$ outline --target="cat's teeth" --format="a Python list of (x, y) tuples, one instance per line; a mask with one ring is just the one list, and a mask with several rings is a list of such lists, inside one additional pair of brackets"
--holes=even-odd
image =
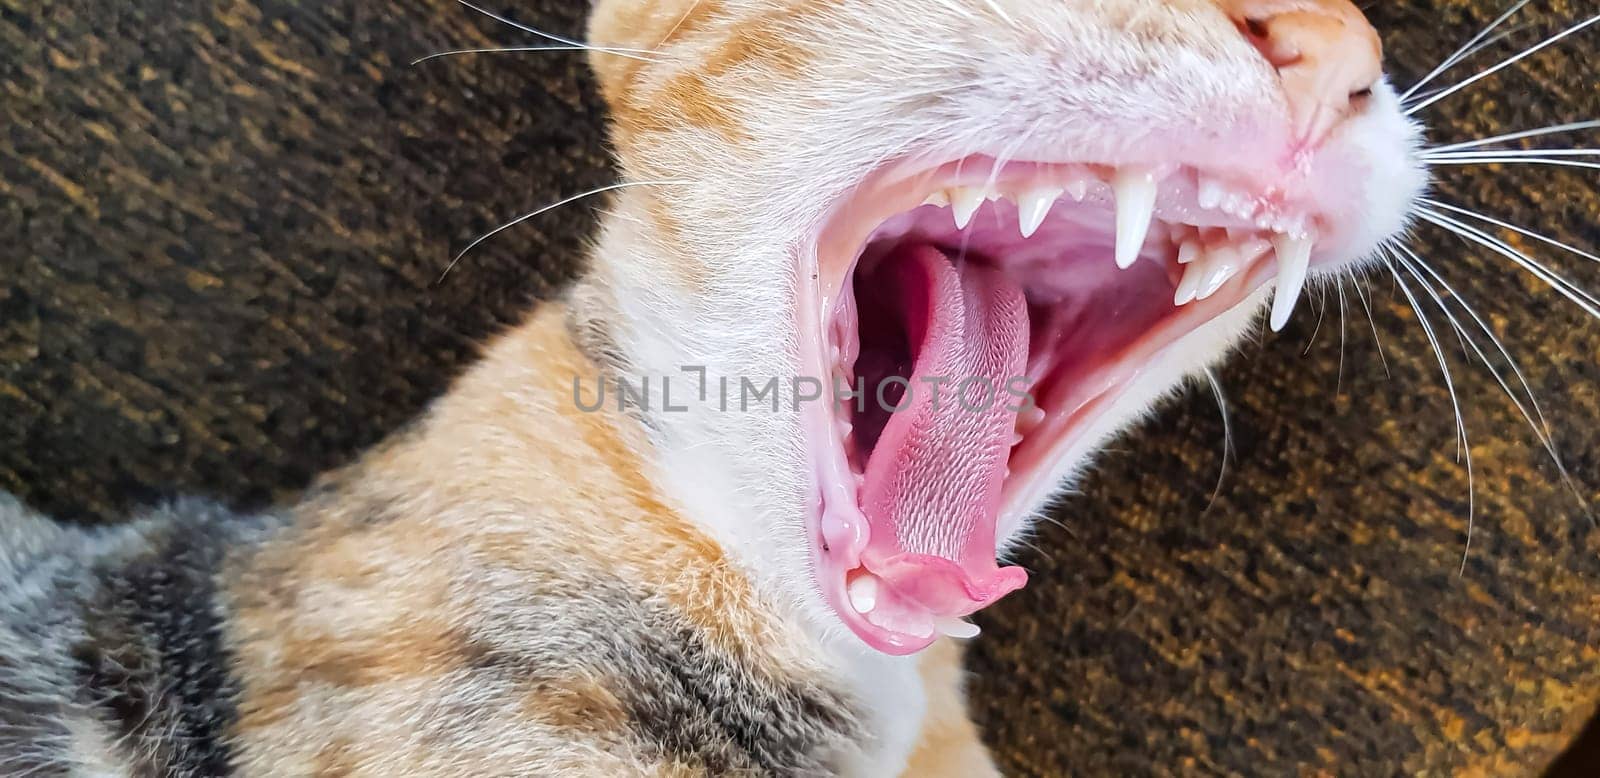
[(1301, 237), (1278, 235), (1272, 241), (1276, 251), (1278, 268), (1277, 285), (1270, 320), (1272, 331), (1281, 331), (1291, 316), (1308, 275), (1310, 256), (1314, 241), (1309, 236)]
[(1198, 181), (1197, 194), (1197, 204), (1201, 209), (1212, 210), (1217, 209), (1224, 199), (1226, 191), (1221, 182), (1201, 176)]
[(1177, 258), (1177, 263), (1185, 265), (1190, 264), (1200, 257), (1202, 253), (1202, 247), (1198, 239), (1192, 237), (1182, 241), (1179, 247)]
[(1090, 182), (1088, 178), (1080, 175), (1081, 176), (1073, 176), (1066, 184), (1065, 191), (1074, 201), (1081, 202), (1087, 197)]
[(943, 191), (936, 191), (928, 195), (923, 204), (944, 207), (950, 205), (950, 200), (948, 195)]
[(956, 187), (946, 191), (949, 200), (957, 229), (965, 229), (978, 209), (987, 198), (987, 194), (984, 189), (975, 187)]
[(1155, 173), (1134, 169), (1118, 170), (1113, 182), (1116, 205), (1116, 237), (1115, 260), (1118, 267), (1124, 269), (1131, 267), (1138, 258), (1148, 233), (1153, 216), (1158, 189)]
[(934, 622), (935, 630), (947, 636), (959, 639), (970, 639), (975, 637), (981, 632), (978, 626), (961, 618), (953, 617), (940, 617)]
[(1036, 406), (1030, 406), (1018, 412), (1016, 418), (1014, 428), (1016, 432), (1025, 435), (1038, 427), (1046, 418), (1044, 411)]
[(1185, 265), (1182, 277), (1175, 291), (1173, 302), (1175, 306), (1180, 307), (1194, 300), (1201, 281), (1206, 274), (1205, 259), (1202, 255), (1200, 259)]
[(1063, 189), (1047, 187), (1035, 187), (1024, 192), (1017, 200), (1019, 227), (1022, 237), (1026, 238), (1031, 237), (1042, 223), (1056, 200), (1062, 193)]
[(1258, 237), (1241, 235), (1238, 239), (1204, 245), (1196, 238), (1185, 241), (1179, 248), (1178, 262), (1183, 268), (1183, 274), (1174, 294), (1174, 306), (1181, 306), (1193, 301), (1207, 299), (1269, 248), (1267, 242)]
[(848, 597), (852, 607), (858, 612), (863, 614), (871, 612), (876, 606), (879, 587), (879, 581), (877, 576), (867, 573), (862, 573), (849, 582), (847, 589)]
[(1195, 292), (1196, 299), (1207, 299), (1219, 289), (1228, 280), (1233, 277), (1243, 264), (1244, 257), (1240, 249), (1233, 245), (1217, 246), (1209, 252), (1204, 264), (1203, 273)]

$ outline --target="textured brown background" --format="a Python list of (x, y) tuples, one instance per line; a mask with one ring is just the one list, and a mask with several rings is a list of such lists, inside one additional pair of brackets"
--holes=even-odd
[[(496, 237), (439, 282), (452, 250), (506, 218), (610, 180), (597, 101), (580, 56), (560, 53), (463, 57), (408, 67), (407, 60), (438, 49), (531, 42), (442, 0), (363, 4), (348, 0), (0, 1), (0, 474), (0, 486), (59, 516), (94, 521), (175, 492), (214, 494), (246, 504), (286, 495), (413, 416), (473, 354), (476, 344), (567, 279), (594, 220), (588, 207), (565, 208)], [(1537, 773), (1565, 746), (1600, 699), (1600, 535), (1487, 373), (1444, 336), (1476, 457), (1477, 527), (1463, 574), (1467, 473), (1454, 457), (1452, 410), (1426, 337), (1390, 281), (1371, 285), (1388, 374), (1364, 316), (1352, 309), (1342, 338), (1336, 305), (1321, 322), (1304, 310), (1287, 332), (1251, 345), (1220, 374), (1234, 413), (1233, 459), (1214, 503), (1223, 429), (1209, 392), (1194, 390), (1114, 452), (1024, 558), (1035, 583), (981, 619), (987, 633), (974, 652), (976, 711), (1008, 772), (1026, 775), (1188, 773)], [(1514, 269), (1425, 230), (1418, 244), (1496, 326), (1524, 367), (1585, 498), (1600, 506), (1600, 325)], [(1594, 32), (1430, 111), (1440, 141), (1600, 116)], [(1525, 169), (1448, 172), (1444, 195), (1588, 246), (1599, 245), (1597, 176)], [(1500, 0), (1369, 2), (1402, 83), (1421, 73), (1502, 7)], [(575, 35), (587, 6), (550, 0), (501, 0), (521, 18)], [(1536, 3), (1520, 42), (1596, 9), (1575, 1)], [(1585, 288), (1600, 290), (1600, 266), (1570, 259), (1560, 263)]]

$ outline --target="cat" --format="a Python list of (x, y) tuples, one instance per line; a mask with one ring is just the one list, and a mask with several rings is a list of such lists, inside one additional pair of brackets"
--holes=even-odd
[(598, 0), (587, 35), (622, 175), (584, 279), (506, 334), (421, 418), (285, 507), (243, 517), (202, 501), (180, 501), (116, 528), (59, 527), (9, 499), (0, 505), (0, 758), (8, 772), (38, 775), (620, 775), (624, 774), (985, 775), (996, 771), (964, 709), (959, 643), (977, 633), (966, 617), (1026, 584), (1022, 570), (997, 564), (1047, 501), (1088, 465), (1095, 450), (1194, 374), (1224, 358), (1260, 318), (1281, 329), (1308, 280), (1350, 269), (1406, 228), (1426, 185), (1419, 130), (1382, 74), (1379, 38), (1350, 0), (981, 0)]

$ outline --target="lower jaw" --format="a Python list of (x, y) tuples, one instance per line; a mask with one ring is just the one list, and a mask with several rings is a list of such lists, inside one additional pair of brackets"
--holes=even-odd
[[(1082, 376), (1050, 386), (1036, 399), (1045, 416), (1011, 455), (1011, 469), (1002, 488), (1001, 508), (995, 520), (995, 552), (1056, 489), (1058, 480), (1070, 469), (1069, 458), (1081, 458), (1093, 437), (1128, 420), (1106, 417), (1137, 387), (1149, 392), (1147, 367), (1168, 362), (1167, 350), (1231, 310), (1255, 303), (1251, 295), (1272, 276), (1270, 265), (1258, 262), (1238, 274), (1210, 297), (1171, 309), (1136, 337), (1102, 358)], [(956, 634), (945, 624), (931, 631), (892, 629), (871, 621), (853, 604), (847, 588), (852, 576), (860, 574), (874, 530), (858, 504), (858, 478), (839, 442), (838, 421), (832, 403), (812, 403), (801, 407), (817, 491), (817, 501), (806, 517), (817, 587), (843, 624), (870, 648), (891, 655), (913, 654), (931, 644), (942, 634)], [(823, 232), (820, 242), (798, 257), (803, 282), (796, 291), (800, 317), (800, 353), (804, 372), (825, 386), (831, 385), (836, 358), (829, 332), (835, 307), (852, 301), (850, 281), (856, 262), (874, 227)], [(1001, 568), (967, 592), (971, 610), (943, 616), (962, 616), (988, 605), (1026, 582), (1026, 574), (1017, 568)], [(921, 201), (913, 193), (895, 202), (891, 196), (883, 208), (895, 212), (916, 208)], [(1163, 290), (1170, 296), (1175, 284)]]

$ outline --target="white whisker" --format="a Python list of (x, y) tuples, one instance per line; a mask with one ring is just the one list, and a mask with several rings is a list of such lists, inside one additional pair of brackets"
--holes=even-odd
[[(1475, 520), (1475, 499), (1474, 476), (1470, 445), (1454, 387), (1444, 354), (1422, 308), (1397, 269), (1391, 264), (1391, 269), (1400, 285), (1402, 290), (1416, 312), (1433, 347), (1451, 394), (1451, 400), (1456, 412), (1458, 435), (1458, 459), (1464, 454), (1468, 485), (1469, 507), (1465, 545), (1459, 575), (1464, 573), (1470, 549)], [(1404, 258), (1396, 254), (1391, 246), (1390, 256), (1400, 262), (1433, 299), (1455, 329), (1459, 337), (1461, 333), (1460, 325), (1450, 313), (1442, 300), (1414, 269), (1405, 264)]]
[(1542, 165), (1562, 167), (1600, 170), (1600, 163), (1581, 162), (1558, 159), (1532, 158), (1496, 156), (1488, 157), (1463, 159), (1445, 158), (1428, 158), (1425, 163), (1430, 166), (1486, 165), (1491, 164), (1522, 165)]
[(1495, 143), (1512, 141), (1541, 136), (1594, 129), (1600, 129), (1600, 120), (1589, 120), (1521, 131), (1486, 138), (1478, 139), (1426, 149), (1424, 153), (1433, 154), (1456, 151), (1464, 149), (1477, 148)]
[(1352, 276), (1355, 281), (1352, 286), (1368, 320), (1372, 335), (1380, 357), (1380, 362), (1384, 370), (1386, 379), (1392, 379), (1392, 374), (1389, 367), (1369, 299), (1369, 293), (1364, 286), (1365, 272), (1358, 278), (1354, 276), (1356, 271), (1352, 270)]
[(1336, 398), (1342, 394), (1342, 380), (1345, 364), (1345, 353), (1347, 318), (1347, 301), (1344, 289), (1344, 277), (1340, 276), (1335, 279), (1335, 288), (1339, 305), (1339, 314), (1340, 318), (1339, 329), (1339, 359), (1336, 377), (1336, 389), (1335, 394)]
[(551, 45), (547, 46), (533, 46), (465, 49), (442, 51), (427, 55), (411, 61), (409, 65), (415, 65), (433, 59), (456, 55), (486, 53), (535, 52), (568, 51), (578, 51), (589, 50), (587, 46)]
[(647, 50), (596, 46), (540, 30), (500, 15), (474, 4), (468, 0), (456, 0), (459, 4), (491, 19), (519, 30), (559, 43), (587, 50), (616, 55), (648, 62), (657, 61), (647, 55), (656, 53)]
[(1535, 157), (1560, 158), (1565, 157), (1600, 157), (1600, 150), (1584, 148), (1582, 149), (1511, 149), (1447, 152), (1428, 152), (1421, 155), (1424, 160), (1442, 159), (1478, 159), (1496, 157), (1512, 158)]
[(1208, 512), (1220, 495), (1228, 469), (1228, 463), (1232, 455), (1233, 448), (1232, 444), (1231, 419), (1226, 400), (1220, 382), (1212, 369), (1208, 367), (1203, 370), (1217, 404), (1224, 430), (1224, 444), (1218, 478), (1216, 485), (1206, 508), (1203, 512)]
[(1459, 62), (1479, 50), (1479, 44), (1492, 32), (1508, 19), (1528, 4), (1532, 0), (1520, 0), (1459, 48), (1425, 76), (1400, 95), (1400, 99), (1402, 103), (1410, 99), (1416, 91)]
[(1534, 46), (1487, 69), (1483, 70), (1415, 105), (1405, 110), (1406, 115), (1412, 115), (1534, 54), (1565, 39), (1600, 21), (1600, 13), (1572, 26)]
[[(1525, 407), (1520, 398), (1494, 367), (1492, 362), (1477, 344), (1476, 339), (1468, 337), (1474, 351), (1489, 369), (1501, 387), (1527, 421), (1538, 439), (1551, 455), (1559, 469), (1565, 474), (1565, 468), (1555, 449), (1549, 425), (1536, 396), (1519, 364), (1507, 349), (1491, 327), (1445, 278), (1409, 246), (1396, 247), (1406, 255), (1401, 261), (1426, 273), (1448, 293), (1486, 336), (1511, 369), (1530, 404)], [(1441, 307), (1452, 320), (1456, 318), (1441, 303)]]
[(1423, 197), (1418, 201), (1434, 207), (1442, 208), (1474, 218), (1537, 240), (1595, 262), (1600, 262), (1600, 256), (1526, 228), (1520, 227), (1475, 211), (1430, 198)]
[(1566, 278), (1544, 266), (1508, 244), (1475, 227), (1432, 210), (1424, 208), (1417, 211), (1420, 217), (1457, 235), (1494, 251), (1511, 260), (1540, 279), (1595, 318), (1600, 319), (1600, 301)]
[[(1391, 261), (1385, 264), (1394, 276), (1399, 288), (1410, 304), (1417, 316), (1432, 347), (1444, 377), (1457, 423), (1457, 458), (1460, 459), (1463, 452), (1463, 444), (1466, 440), (1465, 424), (1452, 376), (1448, 367), (1448, 362), (1431, 323), (1403, 278)], [(1470, 448), (1466, 450), (1470, 477)], [(1391, 247), (1390, 254), (1392, 259), (1394, 255)]]
[(471, 242), (452, 259), (440, 276), (441, 281), (466, 254), (486, 240), (503, 231), (535, 217), (560, 207), (594, 195), (629, 187), (653, 185), (680, 185), (696, 183), (688, 180), (668, 180), (621, 182), (593, 189), (574, 195), (524, 214), (489, 231)]

